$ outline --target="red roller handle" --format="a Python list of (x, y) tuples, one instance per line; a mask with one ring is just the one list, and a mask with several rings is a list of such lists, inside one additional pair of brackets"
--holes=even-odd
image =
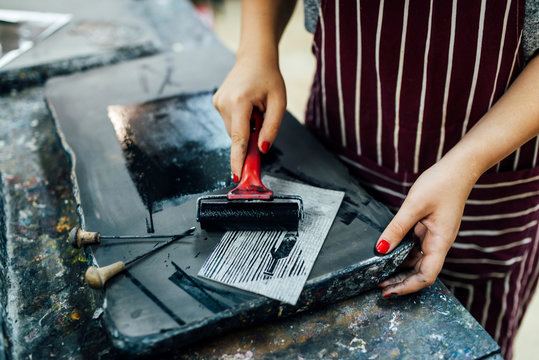
[(258, 147), (258, 139), (263, 120), (263, 115), (258, 109), (253, 108), (250, 121), (250, 134), (247, 153), (243, 167), (241, 180), (236, 188), (228, 192), (227, 197), (230, 200), (252, 199), (271, 200), (273, 197), (273, 192), (265, 187), (261, 180), (261, 168), (260, 153)]

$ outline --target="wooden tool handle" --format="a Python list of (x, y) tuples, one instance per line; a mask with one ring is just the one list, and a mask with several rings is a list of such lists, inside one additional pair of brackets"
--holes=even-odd
[(69, 239), (73, 247), (77, 248), (81, 248), (82, 246), (96, 244), (100, 244), (101, 240), (101, 236), (99, 232), (89, 232), (84, 230), (79, 227), (74, 227), (70, 232)]
[(124, 270), (125, 270), (125, 263), (121, 261), (112, 264), (104, 267), (95, 267), (93, 266), (88, 268), (85, 274), (85, 278), (87, 283), (91, 288), (96, 289), (102, 289), (105, 285), (108, 280)]

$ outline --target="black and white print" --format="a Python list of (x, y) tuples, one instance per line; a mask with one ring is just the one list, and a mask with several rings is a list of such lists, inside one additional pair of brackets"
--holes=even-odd
[(277, 194), (296, 194), (302, 197), (304, 205), (304, 218), (298, 231), (229, 231), (224, 235), (203, 265), (198, 275), (205, 278), (295, 305), (340, 206), (345, 193), (310, 186), (266, 176), (262, 181)]

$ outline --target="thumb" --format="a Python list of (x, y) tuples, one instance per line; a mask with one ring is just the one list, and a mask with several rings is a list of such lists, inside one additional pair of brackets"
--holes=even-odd
[(381, 235), (376, 245), (376, 251), (381, 254), (385, 254), (392, 251), (401, 241), (417, 222), (422, 218), (421, 214), (405, 201), (402, 206), (392, 220), (385, 229)]
[(274, 96), (268, 97), (265, 115), (258, 141), (258, 147), (263, 153), (267, 153), (269, 149), (275, 140), (286, 108), (286, 98), (280, 95), (272, 95)]

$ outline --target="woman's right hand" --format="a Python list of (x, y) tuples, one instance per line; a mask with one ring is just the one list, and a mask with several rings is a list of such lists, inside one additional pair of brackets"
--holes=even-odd
[(266, 114), (258, 140), (258, 147), (264, 154), (268, 151), (276, 138), (286, 107), (286, 92), (284, 82), (279, 69), (278, 60), (254, 54), (238, 58), (235, 65), (213, 97), (213, 104), (219, 112), (224, 120), (227, 131), (232, 140), (231, 151), (231, 170), (233, 174), (234, 182), (238, 182), (241, 177), (242, 169), (246, 154), (250, 132), (250, 117), (254, 106)]

